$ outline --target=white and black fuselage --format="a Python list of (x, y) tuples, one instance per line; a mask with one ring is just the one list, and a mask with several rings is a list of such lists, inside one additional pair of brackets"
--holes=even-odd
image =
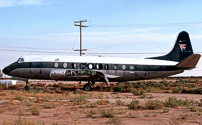
[(143, 59), (126, 58), (104, 57), (77, 56), (59, 56), (37, 55), (30, 55), (22, 56), (19, 60), (4, 68), (3, 71), (6, 74), (12, 76), (20, 77), (28, 79), (37, 79), (56, 80), (79, 81), (103, 81), (107, 83), (112, 82), (119, 82), (128, 81), (143, 80), (157, 78), (161, 78), (176, 74), (181, 73), (185, 70), (195, 68), (197, 63), (200, 58), (200, 54), (193, 54), (192, 48), (188, 33), (183, 30), (179, 35), (173, 48), (171, 52), (166, 55), (162, 56)]

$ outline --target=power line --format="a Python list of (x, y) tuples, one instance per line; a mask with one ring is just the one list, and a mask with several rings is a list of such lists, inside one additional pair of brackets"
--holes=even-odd
[[(52, 52), (48, 51), (50, 52), (44, 51), (37, 51), (23, 50), (18, 50), (4, 49), (0, 49), (0, 51), (4, 51), (19, 52), (30, 52), (45, 53), (50, 53), (65, 54), (70, 54), (72, 53), (62, 52), (57, 52), (59, 51), (55, 52)], [(140, 52), (135, 52), (133, 53), (84, 53), (87, 54), (110, 54), (114, 55), (119, 54), (164, 54), (168, 52), (144, 52), (146, 53), (142, 52), (138, 53)], [(194, 52), (197, 53), (202, 53), (202, 52)], [(73, 53), (71, 54), (75, 54), (77, 53)]]
[[(78, 31), (75, 41), (72, 48), (71, 52), (72, 53), (72, 50), (74, 50), (74, 48), (78, 35), (79, 31)], [(71, 55), (71, 54), (70, 54), (70, 55)]]
[(181, 23), (163, 23), (149, 24), (124, 24), (110, 25), (92, 25), (89, 27), (156, 27), (163, 26), (161, 27), (174, 26), (197, 26), (202, 25), (202, 22), (185, 22)]

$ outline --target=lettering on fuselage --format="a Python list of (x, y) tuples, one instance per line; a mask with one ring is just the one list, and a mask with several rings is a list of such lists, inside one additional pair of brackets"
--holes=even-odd
[(159, 72), (157, 71), (151, 71), (146, 74), (150, 75), (159, 74)]

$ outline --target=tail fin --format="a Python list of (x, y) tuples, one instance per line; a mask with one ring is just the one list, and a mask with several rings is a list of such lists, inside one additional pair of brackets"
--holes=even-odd
[(152, 57), (147, 59), (153, 59), (166, 60), (179, 62), (191, 55), (193, 54), (193, 52), (190, 40), (189, 35), (186, 31), (181, 31), (183, 32), (180, 32), (178, 36), (175, 44), (174, 47), (171, 52), (166, 55), (157, 57)]

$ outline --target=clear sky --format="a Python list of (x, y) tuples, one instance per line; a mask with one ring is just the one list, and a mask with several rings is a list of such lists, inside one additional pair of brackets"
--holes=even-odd
[[(20, 56), (28, 54), (58, 54), (58, 53), (66, 55), (79, 55), (79, 53), (71, 50), (73, 49), (79, 49), (79, 27), (74, 27), (74, 21), (83, 20), (87, 19), (87, 22), (82, 24), (90, 27), (83, 28), (83, 48), (87, 50), (88, 56), (108, 56), (140, 58), (140, 57), (155, 56), (159, 53), (165, 54), (171, 50), (178, 34), (181, 31), (186, 31), (190, 34), (193, 50), (197, 53), (202, 53), (202, 4), (202, 0), (0, 0), (0, 65), (0, 69), (17, 60)], [(178, 76), (202, 76), (202, 62), (200, 59), (196, 69), (184, 72)], [(100, 54), (102, 53), (145, 53), (143, 54)]]

